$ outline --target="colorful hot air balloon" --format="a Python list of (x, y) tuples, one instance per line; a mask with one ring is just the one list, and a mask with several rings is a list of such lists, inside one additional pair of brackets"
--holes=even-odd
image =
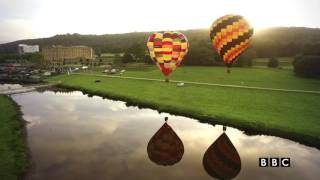
[(179, 32), (174, 32), (166, 31), (168, 32), (159, 33), (157, 32), (148, 37), (147, 45), (151, 58), (157, 65), (164, 75), (166, 79), (166, 82), (168, 82), (168, 78), (169, 74), (177, 68), (180, 64), (186, 54), (188, 50), (188, 46), (189, 46), (186, 36)]
[(215, 178), (224, 180), (225, 179), (231, 179), (237, 176), (241, 170), (241, 160), (239, 155), (236, 149), (224, 131), (223, 134), (208, 148), (203, 157), (203, 165), (207, 173), (211, 176)]
[(221, 17), (215, 21), (213, 23), (210, 29), (210, 36), (212, 44), (217, 53), (221, 57), (228, 68), (228, 73), (230, 72), (230, 68), (232, 64), (246, 49), (248, 47), (253, 35), (253, 29), (250, 25), (242, 16), (238, 15), (233, 15), (232, 14)]
[(148, 154), (150, 160), (159, 165), (165, 165), (163, 166), (171, 165), (175, 164), (181, 160), (184, 153), (184, 146), (181, 140), (171, 127), (165, 122), (161, 128), (156, 132), (150, 140), (148, 144), (147, 150)]

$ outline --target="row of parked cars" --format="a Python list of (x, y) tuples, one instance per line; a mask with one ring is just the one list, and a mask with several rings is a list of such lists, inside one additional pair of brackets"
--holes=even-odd
[(102, 72), (102, 73), (111, 74), (117, 74), (115, 73), (119, 72), (121, 76), (125, 71), (125, 70), (111, 69), (107, 69), (103, 71)]

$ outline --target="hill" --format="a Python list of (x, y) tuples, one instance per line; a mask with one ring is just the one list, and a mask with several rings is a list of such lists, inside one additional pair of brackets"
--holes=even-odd
[[(320, 28), (290, 27), (277, 27), (262, 30), (255, 32), (254, 35), (253, 41), (250, 48), (255, 52), (257, 57), (286, 56), (294, 56), (301, 53), (308, 54), (320, 54), (318, 51), (320, 48)], [(15, 53), (17, 45), (22, 43), (25, 44), (37, 44), (41, 47), (53, 45), (85, 45), (93, 47), (96, 53), (97, 54), (109, 52), (124, 52), (132, 46), (137, 45), (144, 47), (148, 37), (153, 32), (131, 32), (133, 33), (117, 34), (95, 35), (67, 34), (54, 36), (49, 38), (31, 39), (21, 40), (4, 44), (0, 44), (0, 54)], [(209, 36), (209, 29), (195, 29), (193, 30), (180, 31), (185, 34), (189, 40), (190, 44), (190, 49), (202, 48), (198, 53), (212, 51)]]

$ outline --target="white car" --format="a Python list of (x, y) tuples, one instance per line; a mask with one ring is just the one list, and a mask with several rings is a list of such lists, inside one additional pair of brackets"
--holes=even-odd
[(51, 72), (47, 71), (48, 72), (44, 72), (43, 75), (46, 76), (51, 76)]
[(178, 84), (177, 82), (177, 87), (183, 87), (185, 84), (183, 82), (179, 82)]

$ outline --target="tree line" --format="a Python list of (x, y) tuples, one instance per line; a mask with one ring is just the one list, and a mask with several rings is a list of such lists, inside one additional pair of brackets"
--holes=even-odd
[[(320, 56), (320, 29), (315, 28), (291, 27), (289, 28), (271, 28), (255, 32), (251, 45), (245, 53), (236, 61), (235, 66), (249, 66), (253, 63), (250, 61), (254, 58), (266, 58), (295, 56), (300, 54)], [(17, 44), (37, 44), (43, 47), (53, 45), (86, 45), (92, 47), (98, 56), (104, 53), (121, 53), (125, 52), (125, 56), (129, 62), (151, 62), (147, 54), (146, 42), (148, 37), (152, 32), (133, 32), (135, 33), (96, 35), (88, 35), (72, 34), (58, 35), (48, 38), (15, 41), (15, 42), (0, 45), (0, 60), (5, 55), (17, 53)], [(222, 61), (213, 49), (209, 37), (209, 29), (198, 29), (194, 30), (180, 31), (187, 36), (190, 45), (188, 54), (185, 57), (183, 64), (188, 65), (223, 65)]]

